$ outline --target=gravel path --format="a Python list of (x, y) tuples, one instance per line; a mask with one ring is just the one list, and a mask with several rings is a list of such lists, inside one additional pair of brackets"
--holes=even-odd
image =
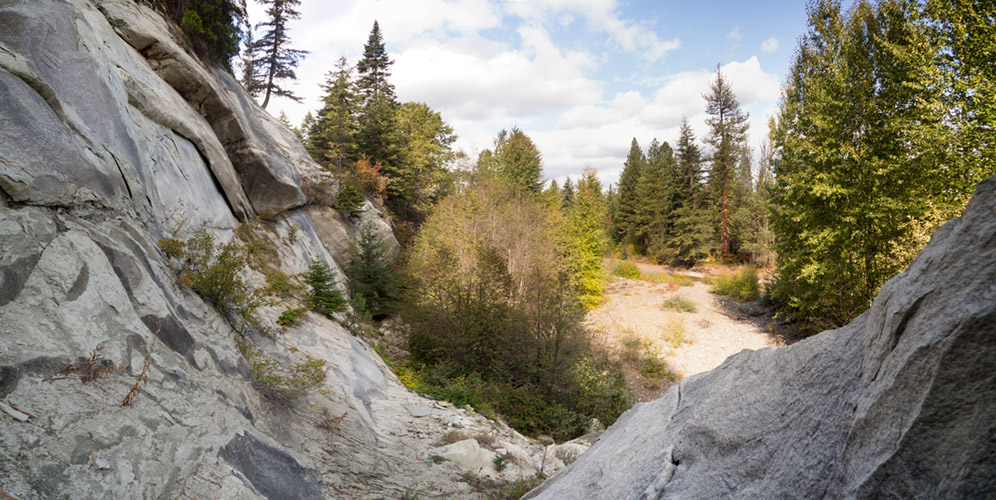
[[(638, 401), (654, 400), (671, 385), (693, 374), (710, 370), (720, 365), (727, 357), (744, 349), (758, 349), (776, 345), (776, 340), (765, 332), (770, 319), (763, 309), (753, 304), (742, 305), (710, 293), (708, 285), (697, 281), (691, 286), (679, 287), (673, 284), (658, 284), (637, 280), (614, 278), (607, 288), (603, 304), (588, 313), (586, 320), (604, 347), (619, 354), (627, 376), (627, 383)], [(641, 367), (648, 356), (660, 356), (673, 374), (673, 380), (656, 381), (641, 375)], [(682, 312), (664, 309), (663, 302), (672, 296), (680, 296), (695, 304), (696, 312)]]

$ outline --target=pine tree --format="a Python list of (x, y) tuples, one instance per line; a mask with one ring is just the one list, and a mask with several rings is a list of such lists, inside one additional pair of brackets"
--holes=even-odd
[(347, 303), (341, 292), (336, 286), (337, 273), (320, 260), (314, 259), (311, 264), (308, 271), (304, 276), (304, 281), (311, 288), (306, 301), (307, 305), (314, 311), (331, 318), (334, 313), (346, 311)]
[(350, 279), (350, 287), (356, 297), (360, 298), (365, 310), (375, 314), (383, 314), (390, 311), (398, 297), (397, 288), (398, 281), (392, 267), (384, 244), (377, 234), (373, 226), (369, 224), (365, 224), (360, 227), (358, 245), (349, 264), (345, 266), (344, 271)]
[(309, 130), (309, 152), (317, 163), (333, 167), (342, 180), (343, 168), (349, 160), (356, 160), (357, 148), (356, 142), (357, 128), (357, 99), (352, 78), (352, 68), (343, 56), (337, 60), (335, 69), (329, 72), (322, 87), (324, 94), (322, 101), (323, 105), (314, 124)]
[(825, 326), (844, 324), (867, 307), (881, 285), (892, 275), (902, 270), (926, 241), (932, 229), (961, 206), (956, 201), (966, 187), (959, 168), (949, 168), (947, 145), (953, 142), (943, 103), (951, 95), (935, 66), (948, 51), (934, 33), (935, 26), (921, 19), (919, 4), (898, 0), (877, 2), (859, 1), (844, 14), (838, 1), (817, 1), (809, 10), (809, 31), (802, 39), (785, 89), (774, 139), (776, 144), (773, 224), (777, 234), (778, 277), (772, 297), (792, 313)]
[(301, 17), (296, 7), (300, 4), (300, 0), (261, 0), (263, 4), (269, 6), (266, 12), (269, 19), (259, 25), (267, 28), (258, 42), (260, 50), (260, 59), (253, 64), (260, 67), (261, 73), (265, 75), (264, 99), (261, 107), (266, 108), (272, 96), (285, 97), (300, 102), (300, 98), (296, 96), (288, 89), (283, 86), (282, 81), (296, 79), (295, 69), (302, 58), (306, 55), (307, 51), (299, 50), (290, 48), (290, 40), (287, 28), (288, 21)]
[(674, 227), (672, 236), (664, 241), (663, 246), (658, 252), (657, 258), (668, 263), (691, 265), (713, 253), (713, 239), (714, 234), (711, 218), (703, 203), (702, 162), (701, 153), (695, 140), (694, 133), (683, 117), (675, 154), (676, 166)]
[(168, 2), (154, 2), (150, 0), (143, 1), (159, 9), (177, 23), (184, 35), (199, 55), (209, 57), (222, 64), (231, 72), (231, 60), (239, 54), (239, 42), (242, 35), (242, 27), (247, 19), (245, 0), (172, 0)]
[(244, 48), (241, 59), (241, 65), (242, 73), (240, 82), (248, 94), (254, 98), (258, 97), (265, 87), (264, 75), (260, 74), (260, 46), (258, 41), (254, 39), (254, 31), (251, 27), (246, 30), (244, 44)]
[(388, 80), (391, 74), (390, 67), (394, 62), (388, 56), (378, 22), (375, 20), (364, 49), (363, 57), (356, 66), (359, 74), (357, 85), (364, 106), (369, 106), (377, 95), (385, 97), (393, 103), (396, 99), (394, 87)]
[(703, 96), (707, 102), (706, 113), (711, 116), (706, 120), (711, 130), (705, 141), (714, 148), (711, 164), (710, 181), (717, 193), (721, 195), (721, 213), (720, 252), (726, 255), (729, 251), (728, 231), (729, 191), (730, 177), (735, 174), (737, 154), (745, 141), (749, 125), (748, 121), (749, 115), (741, 110), (740, 106), (730, 86), (721, 73), (721, 68), (717, 65), (716, 78), (710, 86), (710, 92)]
[(398, 107), (393, 86), (388, 80), (390, 74), (390, 67), (393, 63), (388, 56), (378, 23), (375, 21), (367, 42), (364, 46), (364, 55), (357, 65), (358, 78), (356, 82), (356, 92), (359, 103), (357, 145), (360, 154), (369, 156), (371, 163), (380, 163), (387, 172), (399, 162), (400, 147), (396, 127), (396, 112)]
[(637, 188), (646, 160), (645, 156), (636, 139), (632, 138), (631, 147), (619, 180), (617, 205), (613, 218), (615, 226), (613, 232), (613, 236), (616, 241), (625, 244), (633, 243), (637, 241), (636, 213), (639, 202)]
[(655, 138), (648, 148), (646, 162), (637, 187), (636, 232), (647, 247), (647, 254), (662, 260), (666, 255), (665, 247), (667, 240), (673, 237), (675, 221), (674, 212), (678, 206), (677, 192), (676, 188), (679, 183), (677, 176), (677, 166), (672, 149), (667, 142), (660, 143)]
[(562, 191), (562, 207), (567, 208), (573, 203), (575, 195), (575, 190), (570, 177), (567, 177)]

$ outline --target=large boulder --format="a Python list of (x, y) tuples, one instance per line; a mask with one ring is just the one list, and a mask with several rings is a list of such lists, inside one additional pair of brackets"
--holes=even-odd
[(882, 289), (869, 310), (844, 327), (787, 347), (739, 353), (711, 372), (690, 377), (656, 401), (635, 406), (618, 419), (597, 444), (572, 465), (525, 497), (533, 499), (594, 498), (604, 499), (793, 498), (996, 498), (996, 180), (993, 176), (978, 187), (963, 216), (944, 225), (905, 272), (893, 278)]

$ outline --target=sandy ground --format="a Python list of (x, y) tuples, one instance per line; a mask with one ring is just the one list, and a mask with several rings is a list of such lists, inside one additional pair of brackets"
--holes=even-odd
[[(627, 384), (638, 402), (655, 399), (669, 387), (690, 375), (710, 370), (718, 366), (729, 356), (745, 349), (754, 350), (778, 345), (778, 339), (767, 332), (775, 330), (775, 323), (766, 309), (755, 303), (741, 304), (709, 292), (709, 286), (699, 281), (687, 287), (613, 277), (607, 288), (603, 304), (588, 313), (586, 322), (604, 347), (618, 354), (627, 376)], [(659, 379), (644, 376), (641, 371), (645, 358), (654, 356), (663, 359), (671, 373), (670, 377)], [(695, 304), (696, 312), (681, 312), (663, 308), (663, 302), (673, 296), (683, 297)]]

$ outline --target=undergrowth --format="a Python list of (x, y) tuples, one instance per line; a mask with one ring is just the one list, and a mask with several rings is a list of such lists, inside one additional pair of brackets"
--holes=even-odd
[(711, 291), (716, 294), (728, 296), (739, 301), (750, 301), (757, 300), (760, 296), (760, 287), (756, 270), (753, 266), (748, 266), (731, 275), (720, 275), (710, 279)]
[(325, 361), (307, 356), (305, 362), (285, 368), (275, 359), (247, 340), (238, 340), (237, 344), (239, 351), (249, 363), (249, 371), (255, 388), (269, 398), (280, 401), (295, 401), (308, 392), (320, 386), (326, 377)]
[(697, 307), (695, 303), (689, 299), (679, 295), (675, 295), (664, 301), (663, 306), (666, 309), (682, 312), (697, 312)]

